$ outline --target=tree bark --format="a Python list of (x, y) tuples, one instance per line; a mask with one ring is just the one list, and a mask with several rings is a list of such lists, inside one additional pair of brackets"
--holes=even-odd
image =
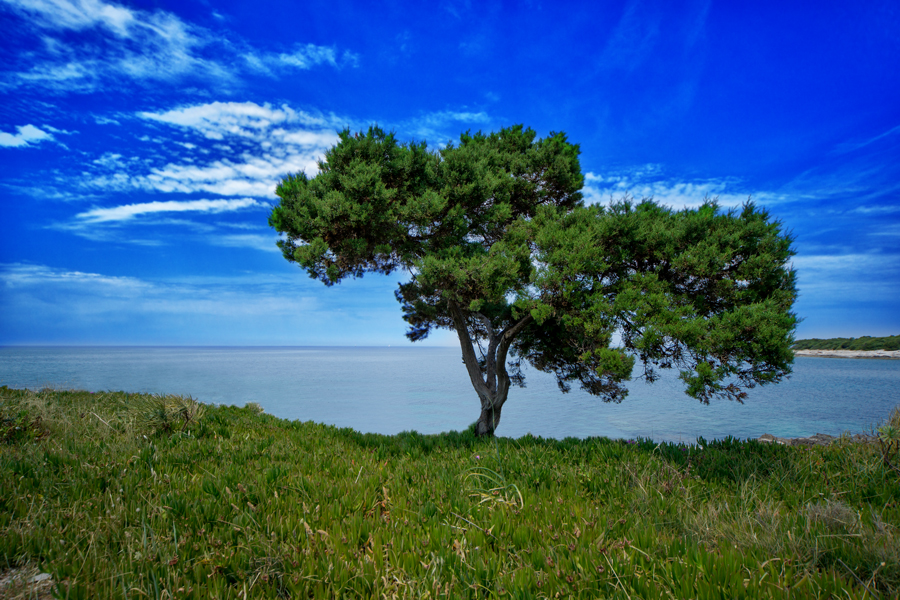
[(501, 332), (497, 334), (488, 318), (478, 313), (472, 315), (480, 320), (488, 333), (488, 348), (485, 358), (485, 368), (482, 370), (475, 352), (473, 340), (469, 332), (467, 316), (457, 302), (449, 301), (450, 311), (460, 342), (463, 360), (473, 386), (479, 398), (481, 409), (475, 430), (477, 436), (493, 436), (500, 419), (503, 406), (507, 399), (510, 386), (510, 380), (506, 367), (506, 361), (510, 344), (518, 333), (532, 320), (531, 314), (527, 315)]

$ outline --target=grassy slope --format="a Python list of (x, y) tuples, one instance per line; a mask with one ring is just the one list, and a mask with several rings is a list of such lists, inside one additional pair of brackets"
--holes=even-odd
[(900, 350), (900, 335), (895, 336), (879, 337), (873, 337), (865, 336), (858, 338), (807, 339), (798, 341), (792, 346), (794, 350), (853, 350), (857, 351), (876, 350)]
[(876, 447), (839, 444), (830, 447), (794, 448), (728, 440), (688, 448), (645, 441), (508, 439), (476, 440), (469, 434), (377, 436), (311, 423), (287, 422), (248, 408), (206, 407), (201, 417), (192, 403), (175, 398), (56, 391), (28, 392), (0, 388), (0, 438), (0, 570), (18, 565), (38, 566), (54, 575), (60, 595), (72, 598), (405, 597), (619, 597), (623, 598), (894, 597), (900, 592), (900, 478), (885, 465)]

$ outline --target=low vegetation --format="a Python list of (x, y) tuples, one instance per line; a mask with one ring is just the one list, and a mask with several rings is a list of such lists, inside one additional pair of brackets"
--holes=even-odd
[[(892, 447), (842, 441), (824, 447), (790, 447), (729, 439), (686, 446), (644, 440), (505, 438), (478, 439), (473, 431), (382, 436), (317, 424), (286, 421), (264, 414), (259, 407), (201, 406), (189, 398), (47, 390), (37, 392), (0, 388), (0, 577), (11, 571), (51, 574), (53, 593), (62, 598), (599, 598), (894, 598), (900, 593), (900, 475), (888, 463)], [(880, 431), (892, 435), (900, 425), (900, 411)]]
[(797, 341), (792, 347), (795, 350), (852, 350), (856, 351), (887, 350), (891, 351), (900, 350), (900, 334), (895, 336), (879, 337), (874, 337), (864, 336), (857, 338), (806, 339)]

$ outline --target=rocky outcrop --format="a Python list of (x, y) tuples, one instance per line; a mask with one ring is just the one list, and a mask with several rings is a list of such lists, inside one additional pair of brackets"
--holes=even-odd
[(37, 568), (25, 566), (11, 569), (0, 572), (0, 598), (33, 598), (39, 600), (52, 600), (53, 596), (54, 581), (51, 574), (40, 572)]

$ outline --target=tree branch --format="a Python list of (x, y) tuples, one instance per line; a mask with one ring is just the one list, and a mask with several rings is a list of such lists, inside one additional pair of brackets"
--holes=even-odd
[(464, 362), (472, 384), (478, 394), (483, 398), (491, 396), (491, 391), (483, 379), (475, 353), (472, 340), (469, 334), (465, 316), (457, 303), (452, 300), (448, 300), (448, 305), (460, 342)]
[(505, 376), (507, 375), (506, 366), (506, 361), (509, 347), (515, 338), (528, 324), (534, 320), (530, 313), (528, 313), (516, 323), (506, 328), (499, 337), (499, 344), (497, 352), (497, 358), (498, 370)]
[(492, 392), (497, 392), (497, 373), (496, 350), (499, 341), (489, 318), (480, 312), (476, 312), (475, 315), (482, 323), (488, 335), (488, 348), (485, 366), (485, 383)]

